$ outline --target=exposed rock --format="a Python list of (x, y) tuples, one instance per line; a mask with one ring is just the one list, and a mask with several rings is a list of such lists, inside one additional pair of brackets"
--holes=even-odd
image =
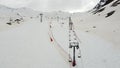
[(112, 11), (106, 14), (108, 15), (104, 17), (106, 17), (106, 18), (114, 14), (115, 12), (116, 11)]

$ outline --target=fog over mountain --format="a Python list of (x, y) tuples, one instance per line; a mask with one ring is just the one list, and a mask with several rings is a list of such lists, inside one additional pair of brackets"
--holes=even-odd
[(86, 11), (91, 9), (100, 1), (98, 0), (0, 0), (0, 4), (1, 4), (11, 7), (15, 8), (26, 7), (31, 8), (35, 10), (42, 11), (56, 11), (60, 10), (64, 11), (77, 12), (79, 11), (80, 12)]

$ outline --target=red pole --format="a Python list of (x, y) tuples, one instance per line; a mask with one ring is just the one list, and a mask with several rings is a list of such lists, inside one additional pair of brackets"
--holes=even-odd
[(72, 65), (73, 67), (76, 66), (76, 62), (77, 61), (73, 60)]
[(53, 40), (50, 36), (50, 41), (53, 42)]

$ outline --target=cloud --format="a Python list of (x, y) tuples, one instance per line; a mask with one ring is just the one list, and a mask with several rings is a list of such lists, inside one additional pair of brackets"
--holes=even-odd
[(1, 4), (5, 5), (9, 7), (16, 8), (23, 7), (29, 4), (32, 0), (0, 0), (0, 4)]
[(28, 7), (36, 10), (43, 11), (56, 11), (60, 10), (67, 11), (76, 11), (74, 10), (79, 11), (84, 11), (89, 10), (94, 7), (99, 0), (0, 0), (0, 4), (2, 4), (7, 5), (7, 6), (16, 8), (21, 7)]
[(88, 11), (95, 7), (95, 4), (96, 6), (98, 2), (96, 2), (96, 3), (92, 1), (90, 2), (84, 6), (83, 4), (81, 8), (80, 7), (81, 11), (80, 9), (81, 12)]
[(53, 1), (49, 2), (48, 6), (49, 4), (49, 8), (55, 9), (53, 8), (58, 9), (68, 9), (75, 8), (75, 9), (81, 6), (81, 0), (62, 0), (56, 1), (58, 0), (51, 0)]
[(27, 6), (27, 7), (37, 10), (41, 11), (45, 11), (48, 7), (48, 0), (32, 0), (32, 2), (30, 2)]
[(65, 11), (86, 11), (92, 9), (96, 4), (97, 2), (98, 4), (99, 0), (35, 0), (29, 4), (28, 7), (30, 7), (37, 10), (44, 11), (56, 11), (60, 10)]

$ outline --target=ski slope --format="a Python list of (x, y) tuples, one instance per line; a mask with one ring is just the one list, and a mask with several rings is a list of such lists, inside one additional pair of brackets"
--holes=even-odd
[[(20, 27), (5, 31), (0, 32), (0, 54), (0, 67), (3, 68), (29, 68), (27, 67), (32, 68), (34, 67), (39, 68), (68, 68), (70, 67), (68, 63), (68, 62), (65, 61), (63, 57), (51, 42), (48, 34), (49, 30), (49, 22), (46, 21), (46, 22), (41, 23), (37, 20), (38, 21), (35, 20), (31, 21), (27, 21), (30, 23), (26, 23)], [(119, 52), (115, 51), (113, 48), (111, 43), (99, 37), (94, 35), (90, 35), (84, 32), (77, 30), (75, 30), (77, 34), (81, 41), (80, 47), (82, 55), (82, 59), (78, 59), (77, 57), (77, 64), (76, 68), (114, 68), (112, 67), (116, 66), (116, 68), (119, 68), (120, 59), (119, 56), (120, 56)], [(68, 49), (68, 47), (67, 43), (66, 43), (68, 39), (67, 32), (63, 32), (67, 30), (68, 29), (63, 29), (63, 26), (61, 29), (61, 24), (60, 26), (58, 22), (54, 23), (54, 27), (52, 28), (53, 32), (53, 34), (57, 42), (64, 48), (67, 53)], [(62, 33), (62, 34), (60, 33), (61, 31)], [(65, 38), (62, 38), (63, 37)]]
[[(119, 18), (120, 14), (119, 11), (119, 6), (113, 7), (110, 6), (117, 1), (119, 2), (119, 0), (114, 0), (110, 4), (106, 5), (97, 10), (97, 14), (95, 11), (95, 13), (93, 12), (95, 9), (85, 13), (76, 13), (70, 14), (66, 12), (55, 12), (49, 13), (45, 12), (43, 17), (43, 21), (42, 23), (40, 22), (39, 13), (33, 11), (29, 9), (24, 8), (16, 10), (13, 10), (16, 12), (11, 12), (12, 8), (7, 12), (3, 12), (8, 10), (8, 8), (2, 6), (2, 9), (0, 9), (1, 16), (0, 19), (0, 27), (0, 68), (120, 68), (120, 48), (119, 44), (120, 40), (120, 33)], [(70, 62), (68, 62), (70, 56), (71, 59), (73, 57), (72, 53), (73, 49), (69, 49), (69, 24), (68, 17), (70, 16), (72, 17), (72, 21), (74, 25), (74, 30), (76, 34), (76, 36), (79, 40), (81, 58), (78, 58), (79, 52), (77, 49), (76, 52), (76, 64), (78, 64), (74, 67), (72, 67)], [(13, 25), (9, 25), (5, 24), (10, 20), (8, 19), (12, 18), (14, 19), (23, 17), (24, 21), (19, 24), (14, 23)], [(112, 16), (108, 16), (110, 11), (115, 11)], [(100, 12), (101, 8), (105, 8), (104, 10)], [(19, 12), (20, 16), (16, 14)], [(32, 11), (30, 12), (27, 14), (28, 11)], [(12, 17), (8, 17), (8, 16), (12, 16)]]
[[(75, 31), (77, 35), (80, 40), (80, 46), (81, 54), (81, 58), (77, 58), (78, 52), (77, 50), (76, 53), (77, 55), (76, 56), (77, 64), (76, 68), (112, 68), (114, 67), (118, 68), (120, 67), (119, 63), (120, 65), (120, 60), (119, 62), (120, 58), (119, 59), (120, 54), (119, 51), (118, 51), (113, 47), (114, 45), (110, 42), (96, 35), (89, 34), (85, 32), (79, 30), (75, 30)], [(67, 53), (69, 53), (68, 42), (69, 38), (68, 37), (68, 28), (66, 28), (67, 24), (63, 24), (66, 25), (65, 28), (61, 27), (62, 26), (58, 23), (52, 23), (53, 26), (52, 27), (53, 34), (58, 43), (63, 47), (63, 49), (67, 51)], [(70, 53), (72, 53), (72, 49), (71, 48)]]
[(30, 23), (25, 24), (20, 27), (10, 30), (0, 32), (0, 56), (1, 54), (0, 59), (0, 68), (69, 68), (69, 65), (64, 61), (63, 60), (62, 56), (61, 56), (50, 42), (48, 32), (48, 24), (44, 22), (45, 23), (35, 22), (35, 20), (33, 24), (33, 22), (28, 22)]

